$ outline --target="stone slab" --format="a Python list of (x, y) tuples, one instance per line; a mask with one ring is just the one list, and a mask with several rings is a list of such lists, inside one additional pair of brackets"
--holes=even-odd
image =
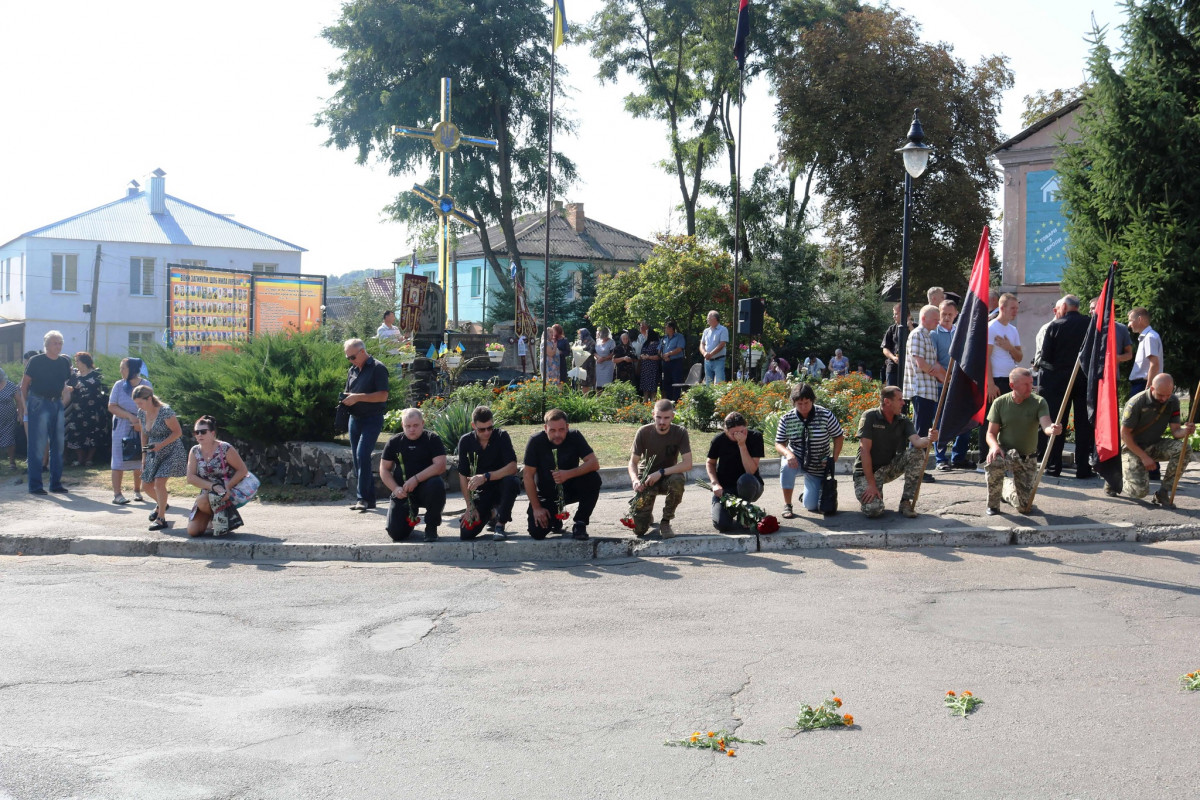
[(1015, 528), (1012, 532), (1012, 543), (1017, 546), (1051, 544), (1104, 542), (1133, 542), (1138, 540), (1137, 529), (1131, 523), (1114, 523), (1107, 525), (1063, 525), (1038, 528), (1024, 527)]
[(934, 530), (921, 532), (909, 531), (887, 532), (886, 537), (886, 548), (941, 546), (954, 547), (971, 547), (1004, 546), (1009, 545), (1011, 540), (1011, 531), (1007, 529), (983, 528), (966, 528), (968, 529)]
[(68, 553), (71, 539), (56, 537), (50, 537), (31, 535), (21, 535), (17, 536), (0, 534), (0, 555), (62, 555)]
[(593, 540), (576, 541), (571, 539), (549, 539), (538, 541), (526, 538), (515, 538), (502, 542), (480, 539), (472, 541), (472, 557), (473, 561), (492, 562), (536, 562), (587, 561), (594, 558), (597, 542)]
[(856, 532), (811, 532), (779, 533), (760, 536), (759, 550), (764, 552), (819, 548), (827, 547), (836, 548), (885, 548), (887, 544), (887, 534), (882, 531), (858, 531)]
[(141, 537), (81, 537), (70, 541), (68, 552), (73, 555), (121, 556), (137, 557), (149, 557), (157, 554), (159, 541)]
[(639, 557), (661, 557), (758, 552), (758, 537), (754, 535), (701, 535), (699, 536), (678, 536), (665, 540), (639, 540), (630, 543), (630, 554)]

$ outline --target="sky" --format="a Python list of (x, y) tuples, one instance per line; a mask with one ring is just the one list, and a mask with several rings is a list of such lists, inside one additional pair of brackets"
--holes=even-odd
[[(412, 185), (415, 176), (390, 177), (384, 164), (357, 165), (353, 153), (323, 146), (327, 135), (312, 122), (333, 90), (326, 77), (338, 64), (338, 53), (319, 36), (322, 28), (336, 21), (342, 4), (336, 0), (293, 0), (286, 4), (256, 0), (216, 0), (195, 4), (118, 0), (112, 4), (63, 0), (53, 3), (4, 3), (0, 8), (0, 26), (7, 32), (0, 47), (0, 152), (5, 173), (0, 195), (0, 242), (122, 197), (131, 178), (147, 186), (150, 171), (164, 169), (167, 193), (305, 248), (303, 272), (333, 275), (362, 268), (384, 269), (410, 249), (408, 228), (385, 218), (381, 209)], [(647, 239), (655, 232), (682, 229), (677, 181), (655, 165), (667, 155), (665, 128), (657, 122), (631, 119), (622, 105), (632, 83), (600, 85), (587, 47), (569, 44), (558, 51), (569, 74), (567, 100), (555, 103), (579, 123), (576, 135), (556, 138), (556, 147), (576, 160), (580, 180), (559, 198), (585, 204), (585, 215)], [(1084, 79), (1092, 17), (1110, 29), (1108, 43), (1116, 46), (1122, 13), (1113, 0), (1015, 0), (1002, 4), (972, 0), (898, 0), (891, 4), (919, 21), (925, 40), (947, 42), (968, 65), (997, 52), (1009, 56), (1016, 86), (1005, 94), (1000, 125), (1005, 138), (1019, 131), (1024, 95), (1077, 85)], [(746, 93), (742, 174), (749, 176), (775, 153), (774, 104), (763, 81)], [(601, 0), (565, 0), (569, 22), (584, 22), (599, 9)]]

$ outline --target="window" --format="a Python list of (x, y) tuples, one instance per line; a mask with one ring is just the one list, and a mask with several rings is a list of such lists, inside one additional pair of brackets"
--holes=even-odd
[(427, 270), (423, 273), (430, 283), (436, 283), (436, 270)]
[(254, 263), (252, 268), (253, 272), (270, 274), (277, 273), (279, 265), (276, 263)]
[(574, 301), (578, 299), (581, 293), (582, 287), (582, 274), (578, 271), (571, 271), (566, 274), (568, 284), (567, 297), (567, 301)]
[(155, 258), (146, 258), (132, 257), (130, 261), (130, 294), (137, 296), (154, 296), (154, 274)]
[(0, 270), (0, 294), (0, 299), (7, 300), (11, 299), (12, 258), (6, 258), (2, 263), (2, 270)]
[(71, 292), (77, 292), (78, 255), (74, 254), (52, 254), (52, 291)]
[(128, 336), (128, 348), (130, 353), (142, 353), (144, 349), (148, 349), (153, 345), (155, 334), (153, 331), (129, 331)]
[(472, 267), (471, 276), (471, 297), (480, 297), (482, 292), (482, 267)]
[(204, 259), (182, 259), (178, 262), (180, 266), (194, 267), (198, 267), (202, 268), (207, 266), (207, 261)]

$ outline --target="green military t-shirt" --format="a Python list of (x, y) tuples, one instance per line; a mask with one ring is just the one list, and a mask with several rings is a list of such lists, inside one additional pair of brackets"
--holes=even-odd
[(1121, 421), (1122, 427), (1128, 427), (1135, 433), (1134, 439), (1140, 448), (1148, 447), (1161, 439), (1169, 423), (1180, 423), (1180, 400), (1173, 394), (1165, 404), (1158, 403), (1152, 396), (1151, 389), (1147, 389), (1129, 398), (1124, 408)]
[[(873, 469), (878, 469), (891, 463), (900, 452), (907, 448), (909, 439), (917, 433), (910, 418), (898, 415), (889, 423), (879, 408), (867, 410), (861, 415), (857, 435), (860, 441), (868, 438), (871, 442), (870, 450)], [(860, 452), (855, 461), (853, 475), (860, 476), (864, 474), (860, 444)]]
[(644, 463), (649, 458), (653, 458), (652, 469), (657, 470), (671, 467), (678, 463), (680, 457), (691, 452), (688, 430), (682, 426), (671, 424), (667, 434), (659, 434), (652, 423), (641, 427), (635, 436), (632, 452), (640, 458), (640, 462)]
[(1011, 392), (997, 398), (993, 403), (987, 417), (989, 423), (996, 422), (1000, 424), (998, 439), (1002, 448), (1007, 453), (1011, 448), (1016, 450), (1025, 457), (1036, 452), (1041, 416), (1049, 416), (1049, 408), (1046, 400), (1036, 394), (1032, 394), (1021, 403), (1016, 403)]

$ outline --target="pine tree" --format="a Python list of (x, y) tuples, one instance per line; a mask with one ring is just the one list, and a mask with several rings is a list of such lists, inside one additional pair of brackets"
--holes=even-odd
[(1163, 336), (1165, 367), (1184, 388), (1194, 386), (1200, 367), (1193, 357), (1195, 310), (1200, 304), (1200, 282), (1196, 265), (1200, 252), (1200, 51), (1200, 13), (1192, 0), (1127, 0), (1128, 20), (1120, 27), (1123, 43), (1118, 71), (1101, 29), (1093, 30), (1088, 81), (1091, 85), (1077, 118), (1078, 142), (1066, 143), (1057, 165), (1067, 217), (1069, 265), (1064, 273), (1063, 288), (1084, 297), (1096, 296), (1112, 260), (1119, 261), (1117, 304), (1121, 316), (1137, 305), (1150, 309), (1153, 327)]

